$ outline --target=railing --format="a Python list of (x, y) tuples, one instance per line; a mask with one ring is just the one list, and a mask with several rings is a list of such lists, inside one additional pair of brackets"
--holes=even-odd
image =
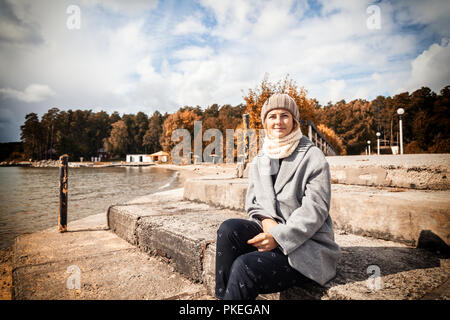
[(324, 136), (320, 132), (311, 120), (300, 120), (300, 124), (306, 126), (308, 126), (308, 136), (311, 141), (319, 148), (321, 149), (325, 156), (333, 156), (337, 155), (336, 151), (333, 147)]

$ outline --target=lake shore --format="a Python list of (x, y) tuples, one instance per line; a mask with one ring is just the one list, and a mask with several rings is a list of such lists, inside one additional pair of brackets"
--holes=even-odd
[[(208, 175), (226, 175), (235, 174), (237, 163), (228, 164), (224, 163), (219, 164), (205, 163), (200, 164), (180, 165), (165, 163), (145, 163), (118, 161), (111, 161), (95, 162), (85, 161), (83, 162), (69, 162), (68, 164), (70, 168), (84, 167), (89, 168), (121, 167), (139, 167), (154, 166), (159, 168), (163, 168), (180, 171), (180, 173), (187, 178), (190, 177), (196, 177)], [(59, 160), (42, 160), (38, 161), (32, 161), (10, 162), (4, 161), (0, 163), (0, 167), (9, 167), (13, 166), (18, 167), (47, 168), (59, 167)]]

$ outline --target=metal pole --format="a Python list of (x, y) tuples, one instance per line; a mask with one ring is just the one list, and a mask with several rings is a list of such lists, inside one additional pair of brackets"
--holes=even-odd
[(402, 120), (401, 115), (399, 120), (400, 136), (400, 154), (403, 154), (403, 141), (402, 126)]
[(249, 159), (249, 139), (248, 135), (249, 123), (249, 114), (243, 114), (243, 118), (244, 136), (244, 162), (247, 162)]
[(378, 137), (377, 142), (377, 155), (380, 155), (380, 140)]
[(59, 207), (58, 228), (58, 232), (67, 232), (67, 216), (68, 194), (68, 156), (69, 155), (65, 154), (59, 157), (59, 175), (60, 173), (59, 182)]

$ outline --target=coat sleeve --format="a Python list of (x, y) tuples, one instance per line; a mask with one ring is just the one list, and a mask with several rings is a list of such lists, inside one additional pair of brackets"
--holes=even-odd
[(318, 156), (313, 154), (309, 163), (311, 169), (309, 174), (305, 174), (307, 181), (304, 194), (302, 198), (301, 206), (293, 211), (287, 220), (285, 224), (280, 224), (270, 229), (270, 232), (281, 248), (284, 254), (288, 255), (310, 238), (319, 230), (327, 218), (329, 214), (331, 195), (331, 188), (329, 164), (324, 157), (323, 154)]
[(252, 170), (250, 170), (249, 175), (249, 182), (246, 195), (245, 204), (245, 209), (249, 217), (251, 218), (260, 220), (266, 217), (269, 218), (271, 217), (268, 214), (264, 213), (264, 211), (262, 207), (257, 201), (254, 189), (255, 185), (254, 179), (253, 177)]

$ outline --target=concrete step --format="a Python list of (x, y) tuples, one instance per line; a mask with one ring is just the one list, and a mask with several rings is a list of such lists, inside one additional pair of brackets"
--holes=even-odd
[(450, 163), (450, 154), (405, 154), (403, 155), (341, 156), (330, 156), (326, 158), (330, 166), (330, 170), (332, 183), (372, 186), (394, 187), (426, 190), (450, 190), (450, 182), (448, 176), (448, 170)]
[[(203, 203), (194, 202), (183, 199), (183, 188), (136, 199), (131, 203), (111, 207), (108, 214), (108, 224), (112, 231), (146, 252), (167, 258), (176, 271), (181, 273), (190, 279), (204, 284), (209, 294), (213, 295), (215, 276), (215, 244), (217, 227), (226, 219), (235, 217), (246, 218), (246, 214), (242, 211), (220, 208)], [(337, 230), (336, 241), (341, 247), (343, 253), (338, 265), (338, 275), (323, 288), (312, 282), (280, 293), (259, 297), (269, 299), (417, 299), (436, 291), (447, 281), (449, 273), (449, 259), (425, 250), (394, 242), (353, 235)], [(369, 265), (381, 272), (374, 287), (368, 286), (367, 281), (372, 274), (367, 272)]]
[[(378, 238), (395, 241), (414, 246), (433, 246), (439, 248), (444, 248), (450, 244), (450, 191), (421, 190), (381, 187), (371, 187), (352, 185), (332, 184), (332, 192), (330, 214), (336, 226), (351, 233)], [(184, 199), (192, 201), (204, 202), (214, 206), (244, 211), (245, 197), (248, 183), (248, 179), (192, 179), (186, 181), (184, 185)]]
[[(13, 299), (20, 300), (129, 300), (138, 300), (149, 299), (153, 300), (176, 299), (198, 299), (203, 297), (207, 298), (205, 288), (199, 283), (195, 283), (173, 270), (173, 267), (160, 257), (150, 256), (122, 239), (106, 228), (106, 214), (102, 213), (68, 223), (68, 233), (58, 233), (57, 226), (39, 232), (18, 236), (12, 248), (12, 260), (11, 258)], [(79, 281), (77, 286), (77, 276)]]
[[(345, 156), (327, 156), (326, 158), (330, 166), (331, 182), (334, 183), (354, 185), (371, 186), (392, 187), (425, 190), (450, 190), (450, 182), (448, 176), (448, 171), (450, 163), (450, 154), (405, 154), (403, 155), (373, 155), (369, 156), (365, 155)], [(248, 178), (248, 168), (243, 172), (244, 178)]]
[(216, 208), (203, 203), (199, 203), (183, 200), (183, 188), (138, 198), (129, 203), (110, 207), (108, 214), (108, 225), (112, 231), (130, 243), (135, 245), (144, 251), (153, 254), (169, 257), (175, 268), (179, 272), (194, 280), (201, 281), (202, 277), (204, 253), (208, 245), (216, 240), (216, 232), (221, 222), (229, 218), (235, 217), (246, 218), (245, 213), (233, 210)]

